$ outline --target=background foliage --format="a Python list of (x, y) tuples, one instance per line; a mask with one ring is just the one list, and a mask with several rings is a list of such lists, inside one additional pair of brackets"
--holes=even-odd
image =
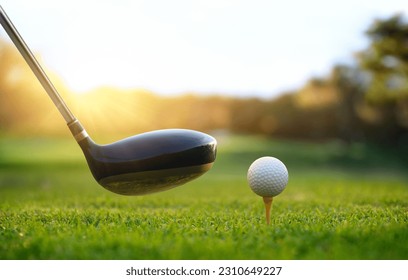
[[(354, 65), (335, 65), (327, 76), (311, 78), (303, 87), (295, 91), (282, 94), (278, 97), (265, 100), (256, 98), (244, 99), (226, 97), (215, 93), (206, 97), (190, 93), (174, 97), (162, 97), (151, 92), (139, 89), (127, 90), (108, 87), (103, 87), (82, 95), (74, 94), (52, 72), (49, 76), (74, 112), (92, 134), (132, 134), (153, 129), (173, 127), (184, 127), (206, 131), (223, 129), (233, 132), (262, 134), (275, 137), (319, 140), (337, 138), (349, 143), (355, 141), (376, 142), (402, 148), (408, 144), (408, 24), (402, 15), (396, 15), (388, 19), (377, 20), (369, 27), (366, 33), (371, 42), (367, 48), (357, 52)], [(24, 134), (37, 134), (66, 135), (67, 131), (61, 124), (61, 120), (31, 72), (14, 47), (0, 41), (0, 131)]]

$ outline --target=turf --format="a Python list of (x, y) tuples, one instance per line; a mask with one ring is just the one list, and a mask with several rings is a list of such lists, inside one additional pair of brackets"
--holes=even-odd
[[(94, 182), (79, 149), (71, 139), (28, 139), (0, 137), (0, 259), (408, 259), (408, 187), (407, 162), (402, 154), (362, 144), (346, 145), (340, 142), (312, 143), (273, 140), (256, 136), (220, 136), (217, 162), (210, 172), (192, 183), (163, 193), (140, 197), (125, 197), (108, 192)], [(246, 182), (246, 170), (254, 160), (263, 155), (276, 156), (287, 164), (290, 176), (288, 188), (274, 200), (271, 226), (265, 224), (262, 200), (251, 192)]]

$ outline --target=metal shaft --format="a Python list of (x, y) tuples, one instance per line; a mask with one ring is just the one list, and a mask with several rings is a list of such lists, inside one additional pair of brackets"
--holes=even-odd
[(39, 81), (50, 97), (62, 115), (68, 125), (74, 123), (76, 120), (75, 116), (71, 112), (54, 86), (47, 76), (46, 74), (17, 30), (1, 6), (0, 7), (0, 22), (3, 27), (17, 48), (36, 76)]

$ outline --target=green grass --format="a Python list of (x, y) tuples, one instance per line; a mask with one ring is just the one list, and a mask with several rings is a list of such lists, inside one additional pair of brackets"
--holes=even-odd
[[(273, 140), (252, 136), (219, 137), (219, 152), (216, 164), (209, 173), (191, 183), (163, 193), (140, 197), (125, 197), (108, 192), (94, 182), (79, 149), (72, 139), (25, 139), (6, 137), (0, 138), (0, 259), (408, 259), (408, 188), (407, 161), (400, 154), (365, 145), (346, 146), (339, 142), (319, 143), (307, 143)], [(274, 200), (271, 226), (265, 224), (262, 200), (250, 191), (246, 183), (246, 170), (256, 158), (265, 155), (276, 156), (286, 163), (290, 174), (289, 184), (286, 190)]]

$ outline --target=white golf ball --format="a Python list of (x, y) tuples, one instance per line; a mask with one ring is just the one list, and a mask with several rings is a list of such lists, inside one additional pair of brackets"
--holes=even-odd
[(249, 185), (253, 192), (263, 197), (273, 197), (279, 195), (285, 188), (288, 182), (288, 172), (286, 167), (279, 159), (272, 157), (261, 157), (253, 162), (249, 168), (247, 175), (247, 178)]

